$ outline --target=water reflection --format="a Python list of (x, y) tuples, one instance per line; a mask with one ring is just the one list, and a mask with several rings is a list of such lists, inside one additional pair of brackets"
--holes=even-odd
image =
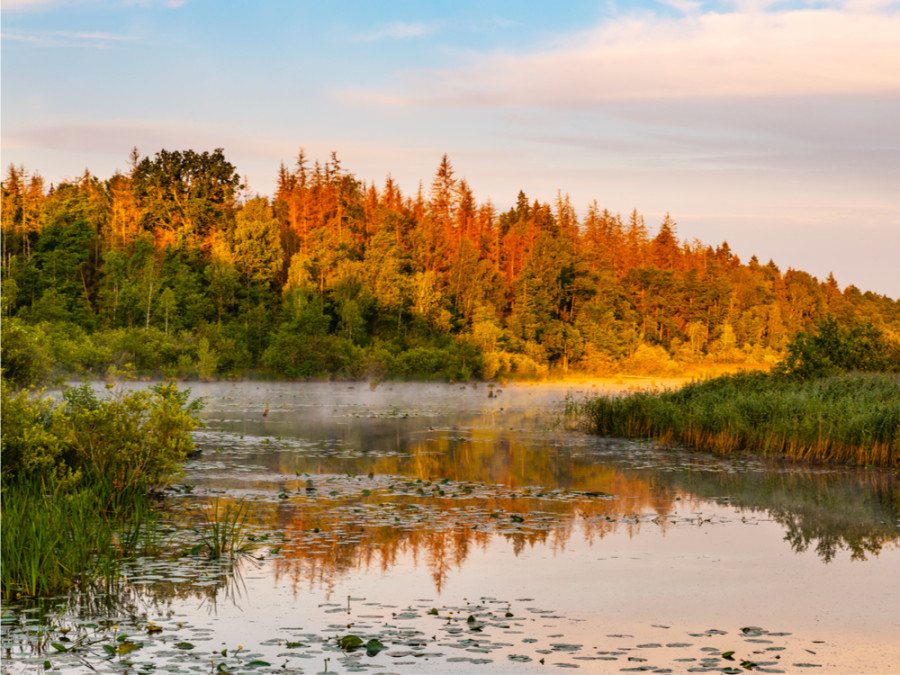
[[(209, 397), (207, 429), (199, 435), (202, 456), (188, 465), (180, 487), (169, 498), (171, 530), (162, 556), (132, 561), (111, 602), (85, 597), (51, 607), (40, 617), (19, 606), (3, 617), (4, 672), (42, 672), (45, 660), (74, 672), (245, 672), (251, 662), (266, 661), (281, 672), (315, 672), (325, 663), (329, 671), (356, 672), (365, 668), (420, 673), (426, 660), (440, 672), (521, 672), (546, 672), (546, 668), (718, 670), (742, 663), (721, 656), (731, 652), (772, 672), (796, 672), (815, 667), (832, 672), (885, 672), (900, 656), (896, 649), (898, 478), (891, 473), (779, 466), (744, 457), (727, 460), (584, 436), (558, 426), (565, 391), (515, 386), (488, 400), (485, 388), (427, 385), (363, 388), (344, 385), (232, 385), (197, 386), (195, 393)], [(243, 501), (253, 513), (246, 535), (256, 545), (251, 558), (224, 564), (195, 551), (202, 509)], [(374, 658), (342, 651), (336, 639), (352, 631), (382, 641), (389, 649)], [(48, 654), (40, 640), (82, 645), (76, 650)], [(129, 656), (118, 652), (119, 644), (144, 645)], [(483, 630), (473, 631), (466, 617), (475, 615)]]
[[(747, 458), (723, 459), (586, 436), (564, 430), (559, 423), (561, 392), (530, 388), (512, 389), (490, 400), (474, 388), (439, 385), (399, 386), (395, 392), (375, 392), (336, 385), (265, 388), (255, 395), (209, 398), (207, 431), (200, 437), (205, 457), (191, 469), (190, 480), (200, 488), (224, 490), (234, 497), (255, 500), (255, 525), (284, 534), (275, 565), (276, 572), (297, 584), (332, 586), (336, 577), (356, 569), (388, 570), (407, 555), (426, 564), (438, 592), (475, 549), (488, 547), (497, 537), (512, 543), (515, 553), (538, 545), (559, 553), (574, 539), (595, 542), (615, 532), (635, 538), (644, 527), (663, 534), (672, 526), (716, 524), (696, 514), (708, 503), (731, 505), (735, 521), (769, 517), (785, 527), (785, 539), (797, 553), (813, 548), (826, 564), (842, 549), (860, 561), (896, 543), (900, 518), (900, 483), (896, 474), (828, 469), (799, 469)], [(272, 409), (266, 418), (258, 412), (265, 407)]]

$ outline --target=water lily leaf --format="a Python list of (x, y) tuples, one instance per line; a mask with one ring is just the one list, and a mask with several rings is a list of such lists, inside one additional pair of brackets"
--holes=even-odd
[(263, 667), (270, 666), (270, 663), (262, 660), (253, 660), (246, 664), (247, 667), (258, 667), (262, 666)]
[(355, 635), (348, 635), (338, 639), (338, 644), (341, 649), (347, 651), (351, 651), (362, 646), (363, 642), (361, 638)]
[(43, 664), (43, 668), (46, 670), (50, 670), (52, 667), (52, 665), (50, 661), (49, 660), (45, 660)]
[(721, 654), (722, 658), (725, 659), (729, 660), (733, 660), (734, 651), (728, 651)]
[(144, 645), (141, 643), (127, 642), (123, 642), (116, 650), (118, 654), (122, 655), (126, 655), (140, 648)]
[(115, 655), (116, 651), (116, 647), (112, 645), (104, 644), (102, 646), (105, 652), (110, 656)]
[(369, 657), (374, 656), (387, 647), (377, 639), (374, 638), (365, 643), (366, 652)]
[(185, 650), (189, 650), (194, 648), (194, 645), (188, 642), (178, 642), (173, 645), (174, 648)]
[(61, 644), (57, 642), (53, 642), (55, 643), (51, 643), (54, 648), (55, 649), (60, 652), (68, 652), (69, 650), (70, 649)]

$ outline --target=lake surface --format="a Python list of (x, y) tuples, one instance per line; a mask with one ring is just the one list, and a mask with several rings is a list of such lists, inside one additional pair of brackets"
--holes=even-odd
[[(778, 464), (747, 456), (727, 459), (644, 443), (591, 437), (563, 425), (563, 400), (599, 392), (588, 385), (383, 384), (276, 383), (223, 383), (193, 385), (193, 394), (206, 398), (205, 429), (195, 434), (202, 455), (191, 461), (169, 496), (171, 537), (186, 555), (131, 564), (112, 608), (94, 598), (37, 609), (6, 608), (3, 623), (3, 672), (43, 672), (44, 664), (70, 672), (523, 673), (578, 669), (584, 672), (889, 672), (900, 668), (900, 483), (897, 472)], [(243, 504), (254, 555), (235, 565), (209, 562), (193, 549), (203, 514)], [(343, 652), (337, 640), (352, 635), (384, 646)]]

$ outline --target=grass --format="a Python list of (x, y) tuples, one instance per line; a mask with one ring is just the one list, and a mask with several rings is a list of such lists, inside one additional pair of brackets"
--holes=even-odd
[(578, 404), (577, 412), (585, 421), (589, 431), (601, 435), (634, 438), (654, 438), (663, 444), (677, 443), (720, 454), (744, 451), (811, 461), (827, 461), (893, 468), (900, 468), (900, 378), (896, 375), (851, 373), (810, 380), (804, 380), (782, 375), (758, 372), (728, 375), (688, 385), (679, 390), (660, 393), (635, 393), (623, 397), (603, 396)]
[(97, 490), (85, 489), (71, 491), (61, 488), (59, 483), (49, 485), (37, 480), (29, 480), (3, 485), (2, 550), (2, 591), (5, 598), (59, 595), (76, 588), (97, 590), (110, 588), (118, 579), (121, 561), (138, 553), (146, 540), (152, 541), (158, 516), (150, 509), (148, 496), (134, 494), (127, 516), (105, 510), (106, 499)]
[(236, 504), (229, 502), (221, 509), (217, 498), (209, 512), (203, 512), (203, 524), (195, 530), (199, 535), (202, 548), (211, 559), (233, 559), (252, 552), (253, 544), (244, 538), (243, 530), (247, 514), (246, 506), (242, 500)]

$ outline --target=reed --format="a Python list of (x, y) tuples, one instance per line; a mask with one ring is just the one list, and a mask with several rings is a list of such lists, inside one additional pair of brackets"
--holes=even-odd
[(654, 438), (663, 443), (677, 443), (720, 454), (744, 451), (811, 461), (826, 461), (895, 468), (900, 467), (900, 375), (851, 373), (810, 380), (802, 380), (784, 375), (757, 372), (728, 375), (702, 382), (692, 383), (679, 390), (660, 393), (636, 393), (622, 397), (603, 396), (580, 403), (577, 411), (591, 432), (601, 435), (634, 438)]
[(202, 547), (211, 559), (234, 559), (250, 553), (253, 549), (252, 543), (244, 537), (243, 529), (246, 521), (246, 506), (243, 500), (234, 504), (228, 501), (222, 509), (217, 498), (208, 512), (204, 512), (202, 525), (195, 529), (199, 536)]
[(65, 593), (75, 588), (100, 590), (109, 588), (118, 579), (121, 561), (142, 552), (146, 541), (152, 541), (157, 522), (157, 515), (151, 510), (147, 496), (132, 495), (133, 502), (126, 513), (112, 514), (103, 510), (107, 500), (102, 494), (90, 489), (68, 490), (59, 482), (46, 483), (39, 480), (25, 480), (3, 485), (3, 534), (0, 544), (2, 551), (2, 589), (4, 598), (45, 596)]

